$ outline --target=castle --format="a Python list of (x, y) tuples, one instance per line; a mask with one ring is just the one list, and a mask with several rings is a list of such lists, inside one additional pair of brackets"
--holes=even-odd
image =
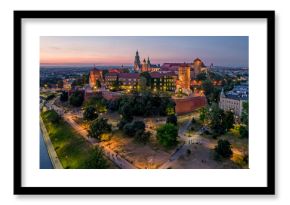
[(176, 83), (176, 89), (175, 93), (183, 93), (187, 95), (190, 95), (192, 92), (190, 88), (191, 78), (191, 71), (190, 73), (191, 68), (190, 65), (183, 63), (185, 64), (181, 64), (178, 69), (178, 79)]
[(101, 82), (99, 83), (103, 82), (103, 75), (102, 70), (95, 69), (97, 68), (94, 65), (94, 69), (90, 71), (89, 76), (89, 84), (92, 89), (96, 89), (97, 85), (97, 81)]

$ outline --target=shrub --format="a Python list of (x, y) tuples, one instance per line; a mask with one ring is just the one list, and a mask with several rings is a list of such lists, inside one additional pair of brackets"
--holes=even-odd
[(79, 91), (76, 91), (70, 96), (69, 101), (70, 105), (77, 107), (81, 106), (84, 100), (84, 97), (83, 92)]
[(220, 155), (225, 158), (229, 158), (231, 157), (233, 153), (231, 149), (231, 145), (229, 141), (225, 140), (218, 140), (218, 143), (216, 147), (215, 146), (215, 151)]
[(97, 111), (95, 107), (93, 106), (88, 106), (89, 107), (86, 107), (84, 112), (83, 114), (83, 118), (86, 120), (90, 120), (88, 121), (95, 120), (98, 116)]
[(177, 117), (174, 115), (169, 115), (167, 118), (166, 123), (170, 123), (174, 125), (177, 125)]
[(89, 130), (88, 132), (90, 137), (96, 138), (100, 140), (100, 136), (101, 134), (111, 132), (111, 126), (112, 125), (108, 124), (107, 119), (101, 118), (99, 119), (97, 119), (92, 122), (89, 128)]
[(173, 146), (177, 144), (178, 128), (174, 125), (170, 123), (168, 124), (163, 125), (157, 129), (157, 139), (161, 145), (168, 148)]

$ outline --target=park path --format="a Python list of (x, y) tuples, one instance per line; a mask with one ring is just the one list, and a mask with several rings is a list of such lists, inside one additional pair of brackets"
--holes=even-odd
[(86, 140), (92, 144), (92, 145), (96, 145), (100, 147), (103, 151), (105, 156), (109, 158), (112, 161), (119, 167), (123, 169), (137, 169), (136, 167), (121, 156), (109, 148), (108, 147), (100, 146), (99, 145), (95, 139), (88, 137), (88, 133), (86, 129), (81, 126), (73, 119), (74, 117), (75, 116), (71, 113), (64, 113), (62, 108), (59, 107), (52, 103), (49, 103), (48, 107), (51, 109), (55, 110), (60, 116), (62, 116), (65, 121), (78, 133)]

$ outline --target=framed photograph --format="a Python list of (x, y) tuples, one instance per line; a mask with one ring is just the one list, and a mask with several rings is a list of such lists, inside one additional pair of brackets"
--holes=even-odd
[(136, 194), (140, 195), (205, 194), (275, 194), (275, 11), (14, 11), (14, 194)]

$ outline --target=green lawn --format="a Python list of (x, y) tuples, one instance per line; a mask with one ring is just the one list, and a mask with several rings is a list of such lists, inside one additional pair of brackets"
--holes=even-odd
[[(51, 140), (54, 147), (63, 167), (67, 169), (79, 169), (100, 168), (94, 163), (91, 162), (96, 159), (97, 157), (94, 147), (87, 142), (72, 129), (67, 123), (60, 119), (58, 123), (51, 123), (49, 118), (53, 111), (49, 111), (45, 112), (42, 112), (41, 115), (45, 124)], [(107, 166), (101, 167), (106, 168)]]

